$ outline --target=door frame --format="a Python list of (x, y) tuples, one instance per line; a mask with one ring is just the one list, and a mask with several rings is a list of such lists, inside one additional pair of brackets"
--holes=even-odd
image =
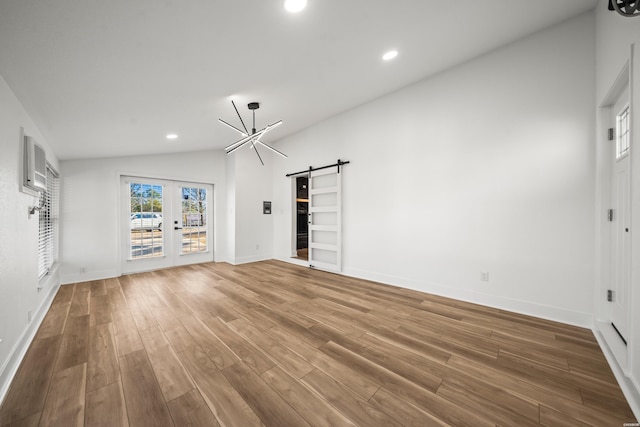
[[(116, 220), (116, 225), (117, 265), (116, 272), (118, 277), (124, 274), (134, 274), (138, 272), (151, 271), (164, 268), (166, 267), (154, 267), (153, 263), (149, 263), (149, 268), (143, 269), (133, 272), (124, 272), (123, 266), (124, 260), (124, 246), (123, 220), (124, 216), (122, 213), (123, 208), (122, 181), (123, 177), (143, 180), (146, 179), (154, 181), (167, 181), (199, 185), (206, 185), (211, 187), (211, 193), (208, 198), (207, 214), (209, 223), (208, 235), (208, 252), (210, 255), (208, 260), (203, 262), (215, 262), (216, 250), (215, 234), (216, 220), (215, 207), (216, 209), (216, 184), (205, 182), (198, 180), (191, 180), (180, 177), (170, 177), (153, 174), (130, 173), (126, 172), (118, 171), (115, 175), (118, 190), (116, 196), (116, 205), (117, 209)], [(172, 228), (175, 224), (169, 224)]]
[[(597, 252), (595, 270), (596, 283), (594, 299), (595, 315), (595, 327), (606, 343), (624, 375), (629, 376), (630, 345), (625, 344), (611, 324), (612, 316), (612, 304), (607, 301), (607, 292), (611, 287), (613, 269), (612, 260), (613, 228), (608, 218), (608, 211), (612, 206), (612, 181), (615, 158), (615, 140), (608, 140), (608, 129), (611, 125), (611, 120), (617, 113), (613, 107), (625, 89), (633, 118), (632, 89), (632, 71), (633, 45), (630, 58), (626, 61), (616, 79), (603, 99), (598, 106), (596, 145), (596, 248)], [(631, 248), (628, 253), (630, 281), (634, 281), (633, 266), (634, 213), (633, 208), (635, 169), (634, 165), (639, 158), (636, 152), (635, 134), (632, 123), (628, 168), (630, 211)], [(631, 310), (628, 310), (627, 323), (628, 328), (633, 327), (630, 317)], [(627, 340), (634, 336), (631, 331)], [(631, 296), (627, 303), (631, 305)]]
[(289, 221), (291, 227), (290, 230), (290, 237), (289, 248), (290, 256), (286, 258), (287, 262), (297, 265), (307, 267), (309, 266), (308, 260), (297, 258), (297, 184), (296, 175), (290, 177), (290, 193), (289, 200), (291, 204), (291, 221)]
[[(185, 187), (193, 187), (206, 186), (207, 193), (206, 205), (206, 226), (207, 251), (185, 254), (178, 250), (182, 243), (173, 242), (173, 249), (177, 252), (173, 252), (174, 266), (194, 264), (205, 262), (214, 262), (214, 242), (213, 238), (214, 224), (213, 218), (214, 206), (213, 200), (214, 188), (212, 184), (208, 184), (182, 180), (170, 180), (175, 184), (179, 184), (179, 187), (174, 186), (174, 190), (179, 190), (179, 193), (183, 193), (180, 190)], [(180, 207), (173, 205), (173, 212), (179, 212), (182, 217), (182, 197)], [(184, 228), (186, 224), (180, 223), (181, 227)], [(185, 260), (191, 260), (191, 262), (185, 262)], [(170, 227), (174, 227), (173, 223)]]

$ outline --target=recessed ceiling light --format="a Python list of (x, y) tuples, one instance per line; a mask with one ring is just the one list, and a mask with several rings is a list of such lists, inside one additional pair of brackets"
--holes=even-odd
[(305, 8), (307, 4), (307, 0), (285, 0), (284, 2), (284, 6), (287, 11), (291, 13), (296, 13), (301, 11)]
[(174, 133), (169, 133), (171, 134), (167, 134), (166, 137), (169, 140), (174, 140), (178, 138), (178, 135)]
[(394, 50), (393, 50), (384, 54), (382, 58), (383, 60), (388, 61), (395, 58), (398, 55), (398, 51)]

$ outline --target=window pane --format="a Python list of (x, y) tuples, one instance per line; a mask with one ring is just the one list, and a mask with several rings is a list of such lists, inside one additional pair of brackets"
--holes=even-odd
[(135, 259), (159, 257), (164, 255), (164, 241), (162, 208), (163, 204), (163, 187), (159, 185), (140, 183), (130, 183), (130, 259)]
[(617, 127), (616, 150), (616, 160), (622, 157), (629, 152), (630, 146), (630, 129), (629, 110), (628, 106), (616, 117)]
[(207, 234), (206, 230), (207, 206), (207, 192), (205, 188), (186, 187), (182, 187), (182, 224), (183, 222), (181, 253), (184, 254), (203, 252), (207, 252)]

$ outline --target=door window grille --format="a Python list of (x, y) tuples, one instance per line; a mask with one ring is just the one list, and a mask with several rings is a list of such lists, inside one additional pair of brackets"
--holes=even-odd
[(186, 254), (207, 251), (207, 191), (205, 188), (189, 187), (182, 187), (181, 191), (182, 199), (182, 221), (183, 225), (182, 234), (181, 253)]
[(163, 210), (163, 186), (158, 184), (129, 182), (130, 202), (130, 259), (135, 259), (159, 257), (164, 255)]
[(630, 148), (630, 121), (629, 106), (627, 106), (621, 113), (617, 115), (616, 120), (617, 127), (616, 150), (616, 159), (620, 159), (628, 153)]

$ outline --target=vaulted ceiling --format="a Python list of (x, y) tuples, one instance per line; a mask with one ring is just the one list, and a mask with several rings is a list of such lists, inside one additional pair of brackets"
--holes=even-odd
[[(0, 5), (0, 75), (5, 79), (61, 159), (105, 157), (221, 148), (239, 138), (235, 132), (217, 123), (219, 117), (241, 127), (229, 100), (234, 99), (250, 128), (251, 117), (246, 103), (257, 101), (262, 105), (255, 115), (257, 129), (281, 119), (285, 122), (264, 138), (269, 143), (323, 120), (593, 8), (598, 0), (308, 0), (307, 9), (294, 15), (285, 11), (281, 0), (55, 0), (1, 0)], [(382, 61), (382, 54), (394, 48), (400, 53), (393, 61)], [(177, 140), (166, 140), (167, 133), (178, 133)]]

